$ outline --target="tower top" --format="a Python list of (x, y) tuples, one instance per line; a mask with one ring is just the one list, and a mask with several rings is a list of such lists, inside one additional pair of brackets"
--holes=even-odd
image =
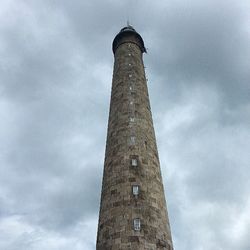
[(112, 47), (114, 55), (116, 50), (116, 49), (122, 44), (126, 42), (130, 42), (134, 43), (138, 45), (142, 53), (146, 52), (146, 48), (145, 48), (143, 39), (142, 38), (139, 33), (135, 32), (137, 31), (130, 25), (128, 23), (127, 26), (126, 26), (120, 30), (120, 31), (116, 36), (113, 41)]

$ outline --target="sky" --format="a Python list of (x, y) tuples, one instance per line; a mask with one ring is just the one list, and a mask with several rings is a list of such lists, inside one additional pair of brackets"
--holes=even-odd
[(0, 5), (0, 220), (0, 250), (94, 250), (96, 238), (103, 166), (113, 66), (112, 41), (121, 28), (125, 26), (127, 19), (142, 36), (148, 51), (144, 56), (150, 98), (174, 246), (176, 250), (249, 250), (250, 214), (250, 57), (250, 2), (246, 0), (175, 0), (163, 1), (133, 0), (122, 1), (108, 0), (104, 1), (64, 0), (1, 0)]

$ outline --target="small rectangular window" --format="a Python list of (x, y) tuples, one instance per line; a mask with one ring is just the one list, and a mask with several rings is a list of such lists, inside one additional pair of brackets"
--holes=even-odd
[(135, 145), (136, 138), (134, 137), (136, 136), (131, 136), (129, 139), (129, 145)]
[(131, 93), (135, 93), (136, 91), (135, 90), (135, 86), (131, 85), (130, 84), (129, 89)]
[(133, 77), (132, 76), (132, 74), (129, 74), (129, 78)]
[(132, 144), (135, 144), (135, 137), (133, 136), (132, 135), (131, 140)]
[(141, 219), (137, 218), (133, 220), (133, 224), (135, 232), (136, 231), (140, 231), (141, 225), (140, 220)]
[(134, 157), (131, 161), (131, 165), (134, 167), (138, 166), (138, 164), (137, 159), (134, 159)]
[(137, 185), (133, 185), (132, 187), (132, 191), (134, 196), (138, 196), (139, 194), (139, 186)]
[(133, 101), (130, 101), (130, 105), (134, 104), (133, 103)]

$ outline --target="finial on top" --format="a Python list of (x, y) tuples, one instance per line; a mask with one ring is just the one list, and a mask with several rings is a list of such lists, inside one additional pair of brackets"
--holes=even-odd
[(128, 18), (127, 23), (127, 27), (124, 28), (129, 28), (134, 29), (132, 25), (131, 26)]

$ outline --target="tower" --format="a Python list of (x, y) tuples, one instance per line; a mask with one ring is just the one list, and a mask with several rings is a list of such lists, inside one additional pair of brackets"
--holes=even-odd
[(173, 250), (171, 235), (167, 213), (157, 148), (151, 112), (143, 61), (143, 53), (146, 51), (142, 37), (137, 33), (133, 27), (128, 25), (117, 34), (113, 42), (114, 64), (111, 99), (110, 106), (105, 158), (99, 219), (96, 250), (113, 250), (124, 249), (139, 250), (143, 249), (154, 250)]

